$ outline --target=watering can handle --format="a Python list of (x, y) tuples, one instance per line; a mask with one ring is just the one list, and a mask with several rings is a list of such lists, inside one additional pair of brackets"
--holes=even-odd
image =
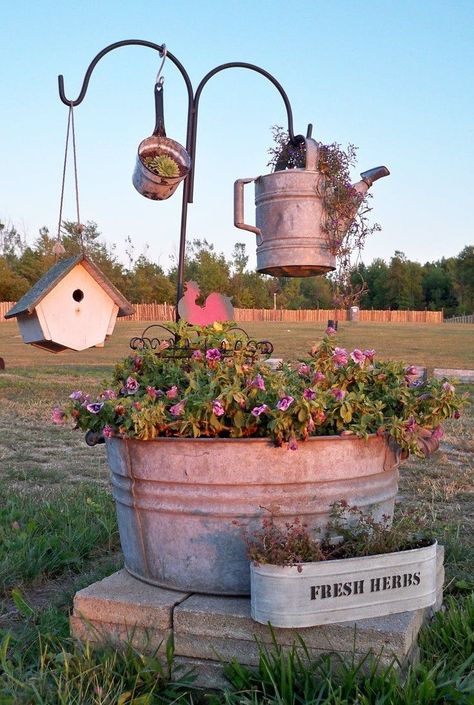
[(255, 181), (256, 176), (249, 178), (237, 179), (234, 184), (234, 223), (235, 227), (252, 232), (261, 237), (261, 231), (258, 227), (246, 224), (244, 221), (244, 185)]
[(318, 162), (318, 156), (319, 152), (318, 143), (314, 139), (310, 138), (305, 138), (306, 148), (306, 163), (305, 170), (315, 171), (317, 170)]
[(157, 136), (166, 137), (165, 127), (164, 122), (164, 113), (163, 90), (163, 82), (158, 81), (155, 85), (154, 91), (155, 101), (155, 127), (153, 132), (153, 136)]

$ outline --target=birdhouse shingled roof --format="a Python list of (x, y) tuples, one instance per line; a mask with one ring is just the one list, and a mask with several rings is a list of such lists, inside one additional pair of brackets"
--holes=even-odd
[(85, 269), (119, 307), (118, 316), (130, 315), (134, 313), (134, 308), (128, 301), (89, 258), (84, 253), (58, 262), (39, 279), (33, 286), (5, 315), (6, 320), (24, 313), (32, 313), (39, 302), (78, 264), (82, 265)]

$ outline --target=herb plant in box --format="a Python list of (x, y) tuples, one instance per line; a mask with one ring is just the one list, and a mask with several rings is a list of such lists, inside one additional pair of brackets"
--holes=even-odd
[(353, 620), (415, 610), (433, 605), (437, 599), (437, 543), (421, 527), (420, 517), (398, 514), (392, 523), (387, 516), (379, 522), (356, 507), (349, 507), (345, 501), (333, 505), (332, 516), (324, 536), (319, 536), (298, 518), (282, 527), (276, 526), (272, 519), (264, 519), (261, 528), (246, 536), (249, 557), (251, 561), (251, 617), (261, 623), (269, 622), (276, 627), (305, 627)]
[(413, 370), (397, 362), (378, 361), (374, 350), (346, 350), (338, 346), (331, 329), (304, 360), (272, 370), (240, 331), (233, 331), (230, 323), (199, 328), (180, 321), (176, 328), (178, 339), (158, 340), (134, 352), (116, 367), (111, 384), (94, 400), (81, 390), (74, 391), (65, 410), (55, 409), (54, 416), (59, 423), (71, 418), (74, 426), (105, 437), (126, 568), (132, 574), (150, 583), (187, 591), (224, 594), (249, 594), (249, 567), (241, 531), (234, 521), (254, 529), (267, 509), (281, 525), (296, 515), (304, 516), (311, 526), (326, 527), (333, 502), (343, 499), (373, 514), (376, 520), (392, 515), (397, 486), (397, 468), (404, 453), (427, 454), (440, 441), (442, 420), (459, 414), (462, 402), (449, 382), (432, 381), (413, 386)]

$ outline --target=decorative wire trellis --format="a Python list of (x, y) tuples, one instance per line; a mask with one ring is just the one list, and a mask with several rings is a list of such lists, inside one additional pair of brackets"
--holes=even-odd
[[(174, 332), (165, 326), (158, 324), (153, 324), (144, 329), (141, 336), (132, 337), (130, 341), (131, 350), (155, 350), (161, 357), (180, 358), (189, 358), (198, 350), (205, 354), (210, 348), (216, 348), (215, 344), (208, 344), (209, 338), (199, 336), (197, 341), (187, 337), (176, 337)], [(225, 331), (230, 334), (238, 333), (243, 334), (244, 338), (231, 343), (225, 339), (221, 341), (217, 348), (223, 357), (231, 357), (238, 353), (243, 353), (248, 358), (252, 360), (260, 356), (269, 358), (275, 348), (269, 340), (258, 341), (251, 338), (244, 329), (236, 326)], [(150, 335), (149, 330), (157, 327), (166, 333), (160, 337), (156, 335)]]

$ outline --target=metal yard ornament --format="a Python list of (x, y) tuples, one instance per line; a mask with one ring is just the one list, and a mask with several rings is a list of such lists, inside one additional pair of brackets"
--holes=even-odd
[(230, 298), (222, 294), (214, 292), (209, 295), (202, 306), (196, 303), (200, 293), (199, 285), (195, 282), (185, 282), (185, 293), (178, 303), (178, 309), (179, 317), (195, 325), (210, 325), (216, 322), (220, 322), (233, 320), (234, 314), (234, 310)]
[[(235, 226), (257, 233), (258, 270), (274, 276), (306, 276), (322, 274), (335, 268), (335, 255), (322, 240), (320, 223), (323, 208), (316, 192), (320, 179), (317, 167), (317, 143), (311, 140), (312, 125), (308, 125), (306, 136), (294, 134), (292, 109), (287, 95), (280, 83), (267, 71), (253, 64), (242, 62), (231, 62), (217, 66), (206, 74), (195, 90), (183, 65), (164, 45), (142, 40), (131, 39), (117, 42), (106, 47), (94, 58), (87, 69), (79, 95), (74, 101), (65, 96), (63, 75), (58, 76), (60, 100), (68, 106), (78, 106), (85, 97), (92, 72), (99, 61), (111, 51), (126, 46), (148, 47), (158, 52), (162, 60), (155, 84), (155, 128), (153, 135), (140, 142), (133, 180), (134, 185), (141, 194), (151, 199), (164, 200), (173, 194), (182, 180), (183, 184), (180, 237), (177, 277), (176, 318), (190, 313), (185, 304), (179, 305), (184, 293), (184, 271), (188, 204), (193, 202), (194, 179), (196, 162), (196, 141), (200, 98), (205, 85), (214, 75), (228, 69), (246, 69), (260, 74), (274, 85), (282, 97), (287, 115), (287, 132), (290, 146), (296, 149), (306, 143), (308, 152), (306, 167), (282, 171), (278, 165), (276, 173), (256, 178), (238, 180), (235, 187)], [(172, 63), (182, 75), (188, 93), (188, 106), (185, 148), (166, 136), (164, 125), (163, 96), (163, 78), (161, 74), (165, 60)], [(256, 227), (244, 223), (243, 204), (243, 185), (256, 180)], [(361, 202), (363, 194), (374, 180), (390, 173), (384, 166), (362, 174), (362, 182), (355, 185), (355, 215), (359, 193)], [(346, 228), (352, 223), (349, 216)]]
[(164, 45), (163, 58), (155, 83), (154, 93), (155, 97), (155, 126), (153, 134), (139, 144), (135, 169), (133, 175), (133, 184), (141, 195), (154, 200), (165, 200), (171, 196), (189, 173), (191, 166), (191, 160), (189, 155), (182, 145), (166, 136), (164, 121), (164, 78), (161, 73), (166, 57), (167, 51)]
[[(306, 163), (304, 168), (277, 170), (267, 175), (237, 180), (234, 185), (234, 223), (237, 228), (255, 232), (257, 242), (257, 271), (277, 277), (305, 277), (323, 274), (336, 268), (336, 255), (329, 242), (324, 226), (327, 215), (322, 195), (326, 177), (318, 170), (318, 144), (314, 139), (306, 138), (305, 143)], [(382, 166), (363, 173), (361, 181), (352, 186), (354, 194), (353, 217), (365, 193), (374, 181), (389, 174), (388, 168)], [(244, 185), (255, 181), (256, 226), (246, 224), (244, 214)], [(352, 220), (350, 213), (339, 230), (346, 231), (350, 227)]]

